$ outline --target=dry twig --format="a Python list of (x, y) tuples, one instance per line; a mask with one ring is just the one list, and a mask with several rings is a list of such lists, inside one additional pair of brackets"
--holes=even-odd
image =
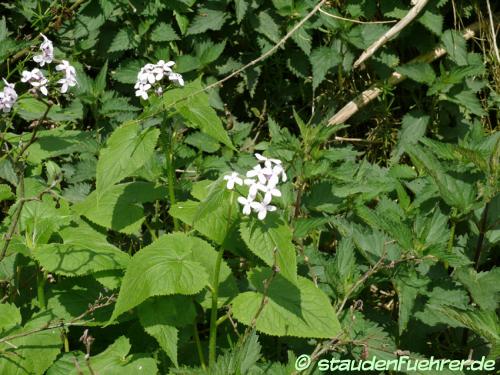
[[(377, 82), (364, 91), (351, 101), (348, 103), (333, 116), (329, 119), (328, 124), (329, 126), (338, 125), (344, 123), (352, 116), (379, 96), (383, 90), (383, 85), (381, 82)], [(422, 63), (430, 63), (445, 55), (446, 51), (442, 46), (438, 46), (433, 50), (428, 53), (419, 56), (408, 63), (409, 64)], [(393, 72), (389, 79), (385, 82), (385, 86), (394, 86), (404, 81), (407, 77), (397, 72)], [(479, 23), (476, 23), (465, 29), (462, 35), (466, 41), (475, 36), (479, 28)]]
[(382, 46), (396, 35), (404, 28), (414, 20), (424, 7), (425, 7), (429, 0), (418, 0), (415, 4), (405, 16), (395, 25), (390, 29), (369, 47), (363, 52), (353, 65), (354, 70), (361, 65), (365, 61), (369, 58)]

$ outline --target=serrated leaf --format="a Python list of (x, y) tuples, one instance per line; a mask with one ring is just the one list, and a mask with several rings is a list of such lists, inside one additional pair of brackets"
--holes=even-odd
[(151, 34), (151, 40), (155, 42), (162, 42), (178, 40), (180, 39), (174, 30), (171, 25), (164, 22), (160, 22), (153, 30)]
[(427, 10), (416, 20), (420, 23), (433, 33), (439, 36), (442, 34), (444, 19), (442, 15), (434, 12), (430, 10)]
[(167, 296), (151, 298), (141, 304), (138, 308), (138, 314), (140, 322), (147, 333), (155, 338), (177, 368), (178, 365), (177, 358), (177, 349), (178, 331), (177, 327), (182, 327), (193, 323), (196, 317), (195, 307), (191, 298), (185, 296), (176, 295), (172, 296)]
[(306, 28), (302, 27), (293, 34), (292, 35), (292, 39), (306, 55), (310, 55), (311, 52), (312, 38), (310, 34)]
[(415, 63), (411, 64), (407, 64), (397, 67), (396, 70), (399, 73), (417, 82), (421, 83), (432, 84), (436, 77), (435, 73), (430, 64), (426, 63)]
[[(56, 358), (61, 349), (62, 343), (60, 337), (60, 331), (56, 328), (48, 330), (44, 330), (9, 340), (9, 342), (4, 342), (0, 343), (0, 374), (31, 375), (42, 375)], [(49, 323), (52, 317), (51, 313), (45, 312), (33, 317), (22, 327), (9, 331), (9, 335), (21, 334), (27, 332), (37, 329)]]
[[(51, 285), (46, 294), (47, 302), (47, 308), (53, 312), (58, 318), (67, 321), (74, 319), (81, 315), (88, 309), (90, 305), (94, 305), (102, 296), (106, 296), (110, 293), (91, 276), (81, 277), (61, 279), (55, 285)], [(114, 306), (110, 305), (95, 310), (92, 314), (92, 321), (85, 322), (87, 326), (99, 326), (104, 324), (109, 320)]]
[(324, 79), (329, 69), (334, 67), (341, 63), (342, 59), (335, 51), (333, 48), (323, 46), (315, 49), (312, 53), (310, 57), (310, 61), (312, 66), (313, 80), (313, 89), (317, 88)]
[(20, 325), (22, 320), (20, 311), (14, 304), (6, 303), (2, 303), (0, 306), (0, 332), (8, 330), (15, 326)]
[(238, 23), (242, 23), (241, 22), (245, 15), (249, 4), (247, 0), (234, 0), (235, 2), (235, 8), (236, 16)]
[(144, 211), (140, 203), (150, 202), (161, 199), (167, 195), (166, 187), (156, 187), (151, 183), (137, 181), (139, 182), (125, 183), (111, 186), (110, 188), (101, 193), (96, 190), (91, 193), (85, 200), (73, 206), (74, 210), (80, 214), (86, 217), (93, 222), (106, 228), (130, 234), (138, 232), (144, 219)]
[(475, 302), (485, 310), (494, 310), (498, 307), (500, 294), (500, 283), (498, 282), (500, 279), (500, 268), (494, 268), (490, 271), (482, 272), (477, 272), (471, 268), (462, 268), (455, 271), (455, 275), (460, 282), (466, 287)]
[[(146, 357), (142, 354), (129, 354), (131, 346), (128, 338), (122, 336), (117, 339), (101, 353), (90, 357), (89, 362), (91, 365), (91, 369), (86, 365), (87, 361), (84, 354), (81, 352), (66, 353), (48, 370), (47, 375), (90, 375), (94, 374), (121, 375), (156, 374), (158, 371), (155, 359)], [(76, 367), (75, 363), (79, 364)]]
[(40, 247), (32, 253), (37, 260), (47, 271), (62, 275), (69, 276), (85, 275), (91, 273), (99, 271), (117, 269), (124, 269), (127, 265), (129, 261), (129, 255), (108, 243), (105, 236), (91, 228), (87, 223), (80, 222), (78, 226), (64, 228), (59, 233), (64, 242), (62, 244), (58, 243), (51, 243)]
[(431, 116), (429, 116), (420, 111), (413, 111), (408, 113), (403, 117), (401, 129), (398, 134), (398, 141), (391, 157), (391, 163), (396, 163), (404, 152), (406, 145), (417, 143), (425, 134)]
[(157, 140), (160, 134), (160, 130), (152, 127), (143, 129), (139, 123), (135, 122), (123, 125), (115, 130), (108, 139), (105, 147), (101, 150), (97, 165), (96, 178), (96, 185), (98, 193), (100, 194), (124, 178), (132, 175), (142, 168), (153, 155)]
[(264, 35), (276, 44), (280, 40), (281, 36), (279, 25), (275, 21), (271, 15), (267, 11), (263, 11), (259, 13), (257, 18), (258, 22), (258, 25), (255, 30)]
[(454, 30), (446, 30), (443, 34), (441, 39), (445, 49), (447, 52), (450, 59), (456, 63), (461, 66), (467, 65), (467, 57), (466, 42), (464, 38), (458, 31)]
[(168, 90), (163, 96), (162, 104), (168, 108), (173, 107), (187, 121), (190, 126), (197, 128), (208, 135), (231, 148), (235, 148), (214, 109), (209, 104), (209, 99), (207, 95), (199, 90), (203, 89), (199, 81), (196, 81), (187, 85), (183, 88)]
[(220, 30), (225, 22), (227, 18), (227, 14), (223, 11), (206, 8), (200, 8), (197, 14), (191, 23), (187, 30), (186, 35), (193, 35), (202, 33), (208, 30)]
[[(295, 285), (283, 277), (278, 273), (269, 285), (267, 293), (267, 302), (256, 321), (256, 329), (269, 335), (278, 336), (287, 336), (323, 338), (331, 338), (336, 336), (341, 330), (336, 314), (327, 296), (309, 280), (299, 276)], [(264, 281), (271, 276), (271, 270), (253, 271), (249, 277), (257, 291), (245, 292), (238, 295), (232, 302), (232, 311), (236, 319), (249, 326), (262, 302), (263, 295)]]
[(120, 64), (116, 71), (112, 72), (111, 71), (113, 79), (121, 83), (130, 84), (134, 84), (137, 79), (137, 75), (141, 68), (145, 64), (145, 60), (135, 59), (133, 60), (127, 60)]
[(117, 34), (114, 37), (108, 49), (108, 53), (128, 50), (136, 47), (136, 44), (132, 30), (128, 29), (123, 29), (119, 30)]
[(286, 223), (276, 215), (269, 214), (263, 222), (255, 218), (251, 218), (245, 221), (240, 224), (240, 232), (241, 236), (248, 247), (252, 252), (264, 261), (267, 265), (272, 267), (275, 263), (279, 267), (281, 275), (293, 283), (296, 283), (297, 273), (296, 258), (295, 247), (292, 242), (292, 232)]
[(176, 233), (163, 236), (138, 252), (134, 255), (126, 271), (111, 320), (115, 319), (122, 314), (138, 305), (150, 297), (177, 294), (192, 295), (199, 292), (208, 284), (209, 276), (205, 266), (199, 262), (197, 253), (202, 252), (208, 253), (215, 258), (217, 254), (210, 245), (202, 240), (194, 237), (190, 237), (182, 233)]
[(198, 132), (194, 132), (187, 136), (184, 141), (185, 143), (195, 147), (202, 151), (209, 153), (213, 153), (219, 150), (220, 146), (218, 142), (209, 136), (204, 133)]

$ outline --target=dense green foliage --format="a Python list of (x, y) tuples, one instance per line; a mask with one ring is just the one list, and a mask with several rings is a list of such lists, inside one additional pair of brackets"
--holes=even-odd
[[(171, 0), (167, 1), (99, 0), (68, 2), (19, 0), (0, 4), (0, 77), (14, 84), (19, 97), (12, 109), (0, 115), (0, 374), (292, 374), (299, 355), (311, 355), (310, 373), (320, 373), (313, 365), (320, 358), (361, 359), (398, 357), (463, 359), (500, 358), (500, 273), (497, 266), (500, 243), (500, 150), (499, 115), (500, 63), (495, 55), (490, 18), (497, 19), (484, 1), (430, 0), (418, 17), (355, 70), (353, 64), (360, 54), (410, 11), (410, 0), (323, 1), (320, 9), (315, 0)], [(242, 214), (237, 194), (247, 193), (246, 185), (230, 190), (224, 177), (233, 171), (242, 175), (256, 164), (254, 152), (280, 160), (288, 178), (281, 181), (266, 218)], [(66, 59), (75, 67), (78, 84), (62, 96), (51, 82), (48, 96), (29, 90), (33, 83), (21, 81), (22, 72), (37, 66), (32, 60), (42, 42), (41, 32), (54, 42), (56, 62)], [(186, 85), (172, 85), (145, 100), (135, 95), (136, 76), (145, 63), (173, 60)], [(374, 83), (381, 94), (343, 123), (329, 127), (329, 119), (348, 102)], [(410, 61), (441, 47), (441, 59)], [(464, 38), (464, 27), (475, 23), (476, 39)], [(59, 73), (49, 63), (42, 69), (48, 77)], [(394, 71), (408, 79), (396, 84), (390, 78)], [(243, 67), (240, 73), (221, 83), (215, 83)]]

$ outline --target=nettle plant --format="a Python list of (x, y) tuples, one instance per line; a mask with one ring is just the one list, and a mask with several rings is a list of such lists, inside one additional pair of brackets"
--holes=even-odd
[[(0, 196), (2, 211), (0, 250), (0, 374), (293, 374), (297, 356), (310, 354), (310, 374), (322, 355), (336, 359), (395, 359), (399, 356), (457, 358), (500, 355), (497, 313), (500, 288), (498, 281), (500, 134), (486, 131), (481, 120), (486, 115), (476, 95), (486, 83), (479, 79), (485, 70), (477, 54), (466, 52), (465, 41), (452, 32), (442, 36), (447, 51), (457, 50), (438, 77), (429, 63), (406, 66), (400, 71), (425, 89), (434, 105), (443, 104), (442, 117), (458, 123), (459, 135), (440, 134), (441, 119), (413, 107), (402, 115), (401, 126), (383, 162), (375, 163), (364, 153), (363, 140), (339, 136), (349, 125), (328, 126), (317, 110), (309, 121), (283, 104), (291, 120), (260, 114), (256, 129), (228, 113), (222, 114), (221, 97), (206, 88), (214, 80), (181, 74), (199, 69), (214, 75), (209, 66), (222, 52), (227, 44), (196, 40), (202, 32), (221, 30), (230, 13), (214, 2), (199, 8), (188, 29), (192, 1), (168, 1), (181, 32), (194, 38), (194, 55), (181, 55), (175, 64), (166, 48), (140, 48), (140, 59), (131, 54), (117, 69), (106, 61), (95, 71), (63, 59), (46, 34), (15, 67), (10, 65), (0, 96), (1, 121)], [(388, 25), (342, 24), (324, 12), (293, 37), (297, 46), (285, 49), (287, 59), (264, 70), (289, 69), (314, 93), (333, 67), (341, 84), (356, 50), (336, 42), (345, 39), (366, 48), (374, 30), (381, 35)], [(273, 19), (283, 17), (288, 28), (296, 16), (305, 17), (313, 2), (272, 1), (274, 8), (264, 9), (266, 1), (234, 2), (236, 18), (224, 31), (258, 23), (258, 46), (264, 51), (281, 39), (280, 28)], [(99, 29), (107, 20), (120, 25), (139, 2), (127, 2), (121, 9), (112, 2), (93, 1), (84, 9), (72, 35), (85, 37), (76, 54), (106, 43)], [(152, 2), (142, 10), (137, 35), (159, 43), (181, 40), (172, 27), (163, 21), (153, 27), (163, 2)], [(108, 49), (109, 54), (139, 48), (139, 40), (127, 29), (118, 30)], [(330, 27), (340, 34), (331, 47), (311, 46), (313, 33)], [(419, 22), (441, 34), (440, 1)], [(350, 4), (350, 13), (372, 18), (377, 8), (361, 1)], [(254, 93), (261, 68), (244, 71), (246, 90)], [(399, 1), (383, 2), (393, 17), (402, 17)], [(385, 50), (377, 59), (393, 67), (400, 59)], [(226, 72), (243, 64), (239, 60), (214, 69)], [(312, 57), (312, 83), (309, 65), (301, 66), (305, 55)], [(123, 85), (109, 86), (109, 76)], [(496, 103), (494, 96), (484, 99)]]

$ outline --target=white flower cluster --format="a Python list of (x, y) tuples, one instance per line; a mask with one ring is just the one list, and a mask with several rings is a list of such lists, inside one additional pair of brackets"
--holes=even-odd
[(33, 56), (33, 60), (37, 63), (42, 67), (46, 64), (50, 64), (53, 60), (54, 56), (53, 44), (44, 34), (40, 34), (43, 38), (44, 40), (40, 46), (40, 48), (41, 54)]
[(276, 187), (280, 181), (285, 182), (287, 177), (281, 161), (276, 159), (267, 158), (257, 153), (255, 155), (259, 162), (254, 168), (246, 172), (246, 178), (241, 178), (237, 172), (233, 172), (223, 178), (227, 181), (227, 188), (232, 190), (236, 184), (241, 186), (245, 185), (249, 187), (249, 191), (247, 197), (238, 197), (238, 202), (243, 206), (242, 213), (248, 216), (252, 211), (257, 212), (258, 219), (264, 220), (268, 212), (276, 211), (276, 207), (270, 204), (274, 197), (281, 197), (281, 191)]
[(170, 81), (184, 87), (184, 81), (182, 75), (174, 72), (171, 68), (176, 62), (171, 61), (165, 62), (163, 59), (154, 64), (148, 63), (139, 70), (136, 83), (134, 87), (136, 90), (136, 96), (140, 96), (145, 100), (149, 98), (148, 91), (155, 85), (155, 92), (159, 95), (164, 91), (158, 83), (166, 76)]
[[(40, 69), (35, 68), (30, 71), (26, 70), (22, 72), (21, 82), (28, 82), (33, 88), (35, 90), (46, 96), (48, 95), (48, 90), (47, 86), (49, 82)], [(69, 87), (73, 87), (77, 84), (75, 68), (69, 64), (68, 60), (63, 60), (56, 66), (56, 70), (62, 73), (63, 77), (56, 82), (61, 85), (60, 89), (61, 93), (66, 93)], [(54, 54), (53, 43), (45, 35), (41, 34), (44, 40), (40, 46), (40, 54), (34, 56), (32, 59), (42, 67), (46, 64), (50, 64), (54, 59)]]
[(15, 85), (13, 84), (8, 83), (4, 78), (3, 80), (5, 84), (5, 85), (3, 89), (0, 93), (0, 109), (4, 112), (10, 112), (17, 99), (18, 96), (14, 88)]

